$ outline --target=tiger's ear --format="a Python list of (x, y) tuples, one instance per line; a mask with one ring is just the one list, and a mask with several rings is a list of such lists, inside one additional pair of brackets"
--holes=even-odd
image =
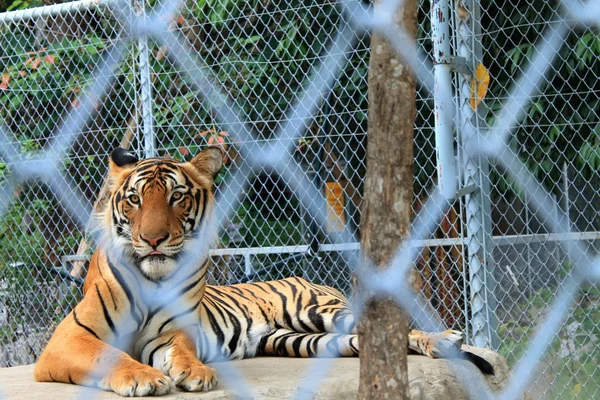
[(193, 158), (190, 162), (196, 169), (202, 173), (210, 175), (214, 179), (222, 168), (223, 164), (224, 152), (220, 147), (214, 146), (210, 146), (201, 152)]
[(113, 178), (118, 177), (124, 170), (132, 169), (139, 160), (136, 156), (125, 149), (120, 147), (116, 147), (112, 152), (110, 156), (109, 165), (109, 176)]

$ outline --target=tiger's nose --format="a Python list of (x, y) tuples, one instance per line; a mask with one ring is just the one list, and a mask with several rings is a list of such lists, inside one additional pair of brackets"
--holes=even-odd
[(153, 237), (149, 236), (145, 236), (142, 234), (140, 234), (140, 238), (154, 248), (159, 247), (157, 246), (164, 242), (168, 239), (169, 235), (167, 232), (166, 234), (162, 235), (153, 236)]

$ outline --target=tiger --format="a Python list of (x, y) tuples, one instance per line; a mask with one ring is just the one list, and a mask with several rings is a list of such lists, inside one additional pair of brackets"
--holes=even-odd
[[(205, 284), (210, 263), (207, 250), (186, 269), (182, 260), (193, 251), (198, 242), (211, 243), (214, 239), (210, 227), (215, 225), (215, 178), (223, 166), (223, 153), (219, 147), (208, 147), (187, 162), (169, 158), (149, 158), (141, 160), (123, 148), (117, 148), (110, 154), (107, 178), (110, 190), (105, 210), (98, 216), (104, 235), (92, 256), (83, 287), (83, 298), (58, 325), (34, 368), (34, 379), (40, 382), (61, 382), (95, 387), (125, 396), (165, 395), (176, 388), (192, 392), (213, 390), (218, 384), (217, 372), (207, 364), (216, 361), (265, 356), (306, 357), (350, 357), (359, 355), (359, 345), (355, 318), (350, 301), (336, 288), (311, 283), (299, 277), (272, 281), (216, 286)], [(483, 373), (494, 374), (492, 365), (482, 358), (462, 350), (463, 335), (460, 331), (426, 332), (412, 329), (408, 336), (409, 351), (433, 358), (464, 357), (475, 363)]]

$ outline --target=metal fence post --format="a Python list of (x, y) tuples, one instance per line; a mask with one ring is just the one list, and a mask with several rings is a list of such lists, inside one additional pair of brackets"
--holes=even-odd
[(450, 47), (450, 11), (449, 0), (432, 0), (431, 5), (431, 26), (433, 46), (434, 78), (435, 78), (434, 97), (435, 140), (438, 181), (439, 189), (446, 199), (453, 199), (456, 194), (458, 183), (453, 141), (453, 113), (451, 65), (452, 59)]
[[(147, 34), (141, 34), (138, 40), (139, 64), (141, 99), (144, 145), (144, 157), (152, 157), (156, 156), (156, 148), (154, 126), (152, 107), (153, 107), (152, 86), (152, 80), (150, 74), (150, 62), (148, 40)], [(136, 14), (146, 22), (147, 17), (146, 12), (146, 4), (145, 0), (136, 0)]]
[[(461, 160), (463, 167), (463, 183), (465, 188), (472, 187), (472, 191), (466, 191), (463, 201), (466, 213), (465, 227), (470, 286), (471, 318), (471, 341), (476, 346), (497, 349), (497, 327), (494, 267), (492, 256), (493, 248), (490, 199), (489, 166), (487, 160), (467, 158)], [(482, 59), (480, 16), (479, 2), (472, 0), (458, 0), (456, 4), (455, 24), (458, 55), (465, 60), (468, 67), (473, 71)], [(471, 77), (460, 74), (459, 79), (458, 130), (461, 146), (474, 139), (481, 120), (470, 104), (471, 94)]]

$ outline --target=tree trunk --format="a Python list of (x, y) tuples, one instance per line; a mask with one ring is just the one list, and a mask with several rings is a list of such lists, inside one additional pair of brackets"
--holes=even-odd
[[(415, 101), (416, 79), (412, 72), (387, 41), (378, 34), (372, 36), (369, 75), (369, 107), (367, 165), (361, 223), (361, 242), (364, 255), (379, 268), (385, 268), (394, 252), (409, 233), (413, 195), (413, 129), (416, 110)], [(358, 326), (360, 349), (360, 368), (359, 399), (404, 399), (408, 397), (407, 353), (408, 337), (408, 318), (393, 299), (365, 292), (359, 280), (356, 284), (357, 296), (365, 302)], [(417, 0), (406, 0), (395, 16), (395, 21), (403, 26), (412, 38), (416, 37), (417, 23)]]

